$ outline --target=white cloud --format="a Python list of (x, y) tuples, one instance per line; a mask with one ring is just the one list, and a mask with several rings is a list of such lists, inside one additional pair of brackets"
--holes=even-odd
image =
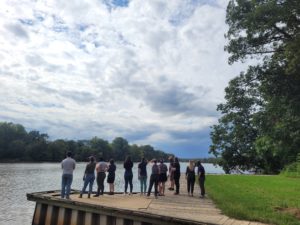
[[(181, 144), (196, 146), (207, 151), (209, 126), (217, 121), (216, 105), (223, 100), (224, 89), (228, 81), (246, 66), (242, 65), (227, 66), (228, 56), (223, 50), (225, 44), (224, 35), (226, 31), (225, 15), (227, 0), (197, 1), (184, 0), (168, 1), (162, 0), (130, 1), (128, 7), (109, 6), (97, 0), (79, 1), (17, 1), (8, 0), (0, 2), (0, 119), (24, 124), (28, 129), (36, 129), (47, 133), (53, 138), (70, 138), (75, 139), (90, 138), (96, 135), (110, 140), (117, 136), (128, 138), (131, 143), (149, 144), (164, 150), (164, 143)], [(192, 152), (193, 156), (207, 155), (207, 152)], [(201, 144), (201, 135), (206, 137), (205, 145)], [(200, 133), (199, 140), (194, 139)]]

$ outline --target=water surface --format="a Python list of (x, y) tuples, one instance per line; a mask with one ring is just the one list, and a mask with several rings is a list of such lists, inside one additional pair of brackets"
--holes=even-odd
[[(35, 202), (27, 201), (26, 193), (41, 191), (58, 190), (61, 188), (61, 172), (60, 163), (20, 163), (16, 164), (0, 163), (0, 225), (31, 225), (32, 221), (32, 217), (34, 212)], [(83, 183), (82, 179), (86, 163), (77, 163), (72, 184), (72, 189), (76, 189), (81, 190)], [(117, 164), (116, 178), (115, 183), (115, 191), (124, 191), (123, 175), (124, 171), (122, 164)], [(212, 173), (223, 174), (224, 172), (220, 167), (216, 167), (211, 164), (203, 164), (207, 173)], [(135, 163), (133, 170), (134, 175), (133, 182), (133, 191), (139, 191), (140, 189), (139, 183), (137, 177), (137, 163)], [(188, 163), (181, 163), (181, 172), (185, 172), (185, 169)], [(93, 190), (96, 191), (97, 186), (95, 181)], [(151, 166), (149, 165), (147, 169), (150, 175)], [(105, 190), (108, 191), (108, 186), (105, 180), (106, 185)]]

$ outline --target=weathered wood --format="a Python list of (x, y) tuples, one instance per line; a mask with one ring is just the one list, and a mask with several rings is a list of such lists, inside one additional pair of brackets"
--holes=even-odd
[(78, 214), (78, 210), (72, 210), (71, 219), (71, 225), (73, 225), (77, 224)]
[(107, 216), (105, 215), (100, 215), (100, 225), (107, 225)]
[(124, 219), (122, 218), (116, 218), (116, 225), (123, 225), (124, 223)]
[(52, 205), (48, 205), (47, 210), (46, 218), (45, 225), (51, 225), (52, 216), (53, 214), (52, 215), (53, 210), (53, 206)]
[(84, 224), (87, 225), (92, 225), (92, 213), (88, 212), (86, 212), (85, 215), (85, 219)]
[[(128, 223), (132, 220), (134, 225), (141, 225), (143, 223), (166, 225), (216, 225), (233, 225), (237, 224), (242, 225), (252, 225), (246, 221), (242, 221), (231, 219), (221, 213), (215, 206), (211, 199), (207, 197), (203, 199), (199, 198), (199, 193), (194, 193), (194, 197), (188, 197), (186, 190), (185, 179), (181, 179), (181, 188), (180, 195), (173, 195), (173, 192), (166, 190), (165, 195), (156, 199), (152, 194), (150, 197), (142, 196), (138, 194), (134, 194), (130, 196), (121, 194), (109, 195), (105, 194), (99, 197), (94, 197), (88, 198), (85, 196), (82, 198), (78, 198), (78, 191), (73, 190), (70, 196), (71, 200), (61, 199), (59, 195), (60, 191), (52, 191), (27, 194), (28, 200), (37, 202), (37, 212), (41, 204), (59, 207), (57, 225), (63, 225), (64, 217), (68, 216), (71, 224), (78, 219), (76, 217), (84, 218), (83, 222), (87, 225), (94, 224), (106, 225), (111, 222), (121, 225)], [(38, 213), (36, 212), (33, 220), (39, 221)], [(67, 213), (61, 209), (67, 209)], [(199, 191), (195, 186), (195, 190)], [(37, 223), (33, 225), (39, 225)]]
[(37, 203), (35, 209), (34, 217), (33, 219), (33, 223), (31, 224), (35, 225), (39, 225), (40, 217), (42, 208), (42, 204), (41, 203)]
[(60, 206), (58, 216), (57, 225), (64, 225), (64, 218), (65, 212), (65, 208), (61, 207)]

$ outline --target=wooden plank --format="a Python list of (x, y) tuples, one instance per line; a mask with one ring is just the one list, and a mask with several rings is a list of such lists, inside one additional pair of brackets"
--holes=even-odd
[(116, 220), (116, 225), (124, 225), (124, 219), (119, 217), (117, 217)]
[(226, 216), (225, 216), (221, 218), (222, 219), (218, 221), (217, 224), (223, 225), (229, 218)]
[(52, 215), (53, 210), (53, 206), (52, 205), (48, 205), (47, 209), (46, 218), (45, 225), (51, 225)]
[(105, 215), (100, 215), (100, 225), (107, 225), (107, 216)]
[(233, 225), (233, 224), (235, 220), (233, 219), (229, 219), (224, 223), (222, 224), (225, 225)]
[(141, 225), (142, 224), (141, 221), (133, 221), (133, 225)]
[(33, 221), (32, 225), (39, 225), (40, 221), (41, 212), (42, 208), (42, 204), (40, 203), (36, 203), (36, 207), (35, 209)]
[(249, 225), (250, 222), (248, 221), (235, 220), (233, 224), (234, 225)]
[(76, 225), (77, 224), (78, 216), (78, 210), (72, 210), (71, 218), (71, 222), (70, 225)]
[(58, 214), (58, 218), (57, 225), (64, 225), (65, 210), (65, 208), (61, 207), (60, 206)]
[(85, 215), (85, 220), (84, 224), (87, 225), (92, 225), (92, 213), (86, 212)]

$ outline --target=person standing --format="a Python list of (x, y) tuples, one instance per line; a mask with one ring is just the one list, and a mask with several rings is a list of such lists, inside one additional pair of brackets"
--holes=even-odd
[(199, 160), (198, 163), (198, 175), (199, 179), (200, 193), (200, 198), (204, 198), (205, 196), (205, 189), (204, 185), (205, 179), (205, 170), (203, 166)]
[(194, 161), (191, 161), (190, 159), (189, 164), (186, 169), (187, 188), (188, 194), (189, 196), (193, 196), (195, 180), (195, 166)]
[(180, 165), (179, 161), (177, 157), (175, 157), (173, 169), (174, 173), (174, 178), (176, 189), (174, 193), (176, 195), (180, 194), (179, 193), (180, 187), (180, 174), (181, 176), (180, 169)]
[(88, 196), (89, 199), (92, 192), (93, 185), (95, 178), (95, 173), (94, 173), (96, 165), (95, 160), (96, 159), (92, 156), (90, 157), (89, 158), (89, 162), (86, 166), (86, 167), (83, 178), (84, 184), (84, 185), (80, 193), (79, 198), (82, 198), (82, 196), (84, 193), (86, 189), (87, 185), (89, 185), (89, 189)]
[(131, 157), (129, 156), (127, 156), (125, 161), (123, 165), (125, 169), (124, 175), (125, 185), (125, 189), (124, 194), (127, 194), (128, 183), (130, 187), (130, 195), (132, 194), (133, 186), (132, 180), (133, 178), (132, 167), (133, 169), (133, 162), (131, 161)]
[(167, 180), (167, 174), (168, 168), (165, 163), (164, 165), (164, 160), (162, 159), (160, 160), (159, 171), (159, 194), (160, 196), (164, 196), (165, 190), (165, 183)]
[(159, 172), (159, 168), (157, 164), (157, 160), (155, 159), (154, 159), (150, 161), (154, 163), (152, 167), (152, 173), (151, 173), (149, 186), (147, 196), (150, 196), (150, 194), (154, 183), (155, 194), (155, 198), (157, 198), (158, 192), (158, 188)]
[(67, 156), (61, 163), (61, 167), (63, 171), (62, 178), (62, 183), (61, 198), (63, 198), (70, 199), (69, 195), (70, 195), (72, 180), (73, 182), (73, 172), (76, 166), (76, 163), (74, 159), (72, 157), (71, 159), (72, 153), (70, 152), (71, 151), (67, 152)]
[(170, 188), (169, 186), (168, 190), (173, 191), (174, 191), (174, 168), (173, 170), (174, 162), (174, 158), (175, 157), (171, 156), (169, 158), (169, 174)]
[(110, 164), (109, 164), (107, 172), (108, 172), (107, 183), (109, 184), (109, 188), (110, 190), (109, 195), (113, 195), (114, 193), (114, 185), (115, 177), (116, 165), (114, 164), (114, 160), (112, 159), (110, 159)]
[(141, 195), (144, 194), (146, 194), (147, 186), (147, 162), (144, 157), (140, 160), (142, 161), (138, 164), (138, 178), (140, 181)]
[(94, 195), (94, 197), (98, 197), (99, 195), (103, 195), (104, 191), (104, 181), (106, 177), (106, 172), (108, 168), (107, 164), (105, 163), (103, 158), (101, 157), (100, 156), (98, 164), (96, 165), (97, 177), (97, 185), (98, 187), (96, 195)]

